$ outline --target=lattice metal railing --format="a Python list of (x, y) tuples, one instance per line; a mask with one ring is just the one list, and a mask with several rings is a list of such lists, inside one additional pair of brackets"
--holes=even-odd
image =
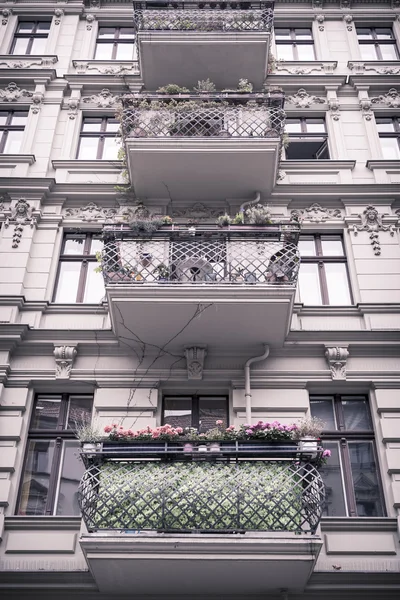
[(80, 505), (84, 521), (89, 531), (108, 530), (147, 530), (183, 532), (287, 531), (299, 533), (315, 532), (320, 520), (325, 497), (324, 485), (316, 467), (309, 462), (293, 461), (265, 461), (215, 462), (143, 461), (127, 462), (119, 461), (106, 461), (88, 468), (81, 481), (79, 492)]
[(121, 129), (124, 137), (216, 137), (229, 138), (233, 137), (256, 138), (281, 138), (285, 122), (285, 111), (281, 108), (276, 108), (252, 102), (242, 105), (234, 105), (225, 103), (194, 101), (171, 104), (165, 102), (143, 103), (137, 106), (130, 106), (126, 100), (124, 106), (121, 117)]
[(134, 20), (137, 30), (159, 30), (212, 32), (213, 31), (231, 31), (235, 32), (246, 31), (271, 31), (273, 24), (273, 2), (256, 2), (247, 0), (239, 2), (165, 2), (163, 7), (158, 3), (153, 3), (148, 1), (140, 2), (134, 2)]
[(165, 282), (173, 284), (260, 284), (269, 285), (282, 284), (296, 286), (300, 260), (297, 246), (289, 242), (266, 239), (261, 236), (234, 237), (221, 233), (207, 236), (199, 235), (187, 235), (180, 236), (173, 232), (158, 232), (148, 237), (129, 234), (107, 235), (102, 254), (102, 270), (106, 284), (122, 283), (143, 284), (153, 284), (159, 282)]

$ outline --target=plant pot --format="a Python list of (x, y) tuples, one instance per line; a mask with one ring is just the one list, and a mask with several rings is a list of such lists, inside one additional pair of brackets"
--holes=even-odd
[(220, 452), (220, 443), (218, 442), (211, 442), (209, 445), (209, 451), (212, 452)]
[(314, 457), (317, 455), (318, 449), (318, 439), (313, 437), (305, 437), (301, 439), (300, 438), (298, 445), (298, 449), (300, 453), (302, 453), (312, 456), (310, 457)]
[(193, 452), (193, 444), (189, 442), (185, 442), (183, 448), (183, 452), (189, 454)]
[(99, 443), (83, 443), (82, 446), (82, 453), (83, 453), (90, 458), (91, 457), (95, 457), (96, 453), (101, 451), (101, 446), (103, 446)]
[(208, 449), (207, 450), (207, 446), (204, 442), (204, 444), (199, 444), (197, 448), (198, 452), (201, 453), (207, 453)]

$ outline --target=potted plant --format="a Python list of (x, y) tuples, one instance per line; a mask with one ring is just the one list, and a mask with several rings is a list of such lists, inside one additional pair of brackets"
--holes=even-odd
[(310, 454), (312, 457), (316, 456), (321, 433), (325, 425), (323, 421), (316, 417), (308, 417), (300, 420), (293, 434), (293, 439), (298, 440), (298, 446), (299, 452)]
[(164, 282), (169, 280), (170, 276), (170, 269), (164, 263), (160, 263), (153, 271), (153, 272), (156, 276), (159, 282)]
[(216, 87), (214, 83), (208, 78), (205, 80), (200, 80), (197, 82), (197, 86), (193, 87), (194, 91), (200, 94), (207, 94), (216, 92)]
[(256, 205), (248, 208), (245, 212), (246, 221), (252, 225), (257, 225), (261, 226), (266, 225), (272, 223), (270, 210), (268, 206), (265, 206), (261, 204)]
[(218, 218), (216, 220), (216, 224), (220, 227), (225, 227), (230, 225), (232, 221), (232, 218), (226, 212), (225, 214), (218, 216)]
[(176, 84), (170, 83), (157, 89), (157, 93), (164, 95), (171, 95), (190, 94), (190, 90), (186, 87), (182, 87)]
[(93, 457), (96, 453), (101, 451), (102, 444), (101, 443), (104, 438), (104, 435), (96, 422), (91, 423), (84, 420), (75, 422), (75, 432), (76, 436), (81, 442), (82, 452), (89, 457)]

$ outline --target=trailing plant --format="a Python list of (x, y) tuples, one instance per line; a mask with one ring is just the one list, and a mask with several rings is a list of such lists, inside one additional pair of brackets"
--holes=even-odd
[(282, 136), (282, 144), (285, 150), (286, 149), (287, 149), (290, 144), (291, 140), (289, 134), (286, 132), (284, 132)]
[(221, 227), (227, 226), (231, 224), (232, 223), (232, 219), (229, 215), (225, 213), (225, 214), (218, 216), (216, 220), (216, 224)]
[(294, 439), (298, 440), (307, 437), (320, 438), (321, 433), (325, 426), (325, 423), (320, 419), (316, 417), (309, 417), (300, 420), (297, 425), (293, 435)]
[(244, 223), (244, 215), (242, 212), (238, 212), (235, 216), (232, 221), (232, 224), (237, 225), (243, 225)]
[(92, 443), (97, 443), (103, 440), (104, 436), (103, 432), (100, 428), (99, 424), (95, 421), (88, 421), (82, 417), (74, 422), (74, 431), (76, 436), (81, 442)]
[(153, 271), (153, 273), (157, 275), (159, 279), (168, 279), (170, 276), (170, 269), (164, 263), (160, 263)]
[(252, 93), (253, 89), (253, 84), (251, 83), (246, 79), (240, 79), (238, 83), (238, 85), (236, 89), (224, 89), (223, 88), (222, 93)]
[(271, 219), (271, 214), (268, 206), (265, 206), (261, 204), (256, 205), (251, 207), (245, 210), (245, 219), (249, 224), (256, 225), (265, 225), (273, 223)]
[(195, 92), (202, 93), (206, 93), (204, 92), (212, 93), (216, 91), (216, 87), (214, 83), (208, 78), (205, 80), (200, 80), (197, 82), (197, 86), (193, 88)]
[(184, 94), (188, 94), (191, 92), (188, 88), (180, 86), (176, 84), (171, 83), (164, 86), (160, 87), (157, 89), (157, 93), (162, 94), (171, 95)]

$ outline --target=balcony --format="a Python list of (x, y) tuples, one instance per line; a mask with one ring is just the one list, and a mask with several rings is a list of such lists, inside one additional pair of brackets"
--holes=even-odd
[(146, 344), (171, 348), (194, 343), (221, 346), (239, 345), (243, 348), (265, 343), (281, 346), (288, 331), (296, 287), (300, 259), (296, 243), (299, 228), (294, 225), (272, 225), (263, 227), (249, 226), (222, 228), (203, 226), (199, 229), (171, 226), (155, 232), (140, 235), (126, 229), (121, 231), (111, 228), (107, 229), (102, 259), (102, 267), (113, 330), (118, 337), (133, 342), (140, 340)]
[(223, 198), (237, 198), (246, 199), (252, 196), (255, 190), (267, 195), (271, 193), (277, 177), (285, 117), (282, 93), (275, 94), (245, 95), (239, 99), (219, 94), (202, 99), (198, 97), (185, 99), (163, 96), (141, 100), (134, 96), (125, 97), (121, 115), (122, 133), (124, 137), (130, 181), (138, 197), (169, 198), (176, 200), (217, 200)]
[(321, 517), (324, 498), (324, 486), (317, 469), (321, 453), (314, 459), (299, 453), (296, 446), (271, 445), (260, 443), (221, 442), (217, 451), (201, 451), (199, 442), (188, 444), (176, 442), (145, 443), (139, 442), (128, 443), (105, 443), (95, 455), (83, 455), (87, 468), (80, 485), (80, 501), (83, 518), (89, 532), (81, 537), (81, 546), (100, 593), (127, 593), (134, 589), (136, 594), (185, 596), (195, 589), (198, 596), (210, 594), (229, 596), (268, 593), (284, 588), (294, 592), (304, 589), (318, 556), (322, 542), (316, 531)]
[(171, 82), (191, 88), (200, 80), (210, 78), (216, 85), (218, 89), (235, 86), (240, 78), (247, 78), (252, 82), (256, 90), (260, 90), (267, 74), (268, 56), (273, 19), (273, 2), (269, 0), (261, 1), (246, 0), (238, 2), (200, 2), (196, 0), (183, 1), (175, 3), (146, 1), (134, 2), (134, 18), (138, 34), (137, 38), (140, 69), (146, 88), (152, 90)]

